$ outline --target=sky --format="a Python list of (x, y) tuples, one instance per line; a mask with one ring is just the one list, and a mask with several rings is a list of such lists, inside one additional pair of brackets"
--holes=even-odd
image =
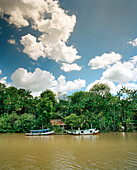
[(65, 0), (0, 0), (0, 82), (5, 83), (7, 87), (12, 86), (19, 88), (23, 88), (31, 90), (33, 95), (38, 96), (43, 90), (50, 89), (56, 93), (67, 94), (71, 94), (76, 91), (88, 91), (97, 83), (106, 83), (110, 86), (112, 95), (117, 93), (123, 85), (124, 86), (130, 89), (137, 89), (137, 9), (137, 0)]

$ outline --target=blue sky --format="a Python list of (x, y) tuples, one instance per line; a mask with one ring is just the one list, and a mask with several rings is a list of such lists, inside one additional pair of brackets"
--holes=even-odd
[(57, 1), (47, 0), (48, 1), (40, 0), (19, 1), (11, 0), (0, 0), (0, 82), (4, 83), (8, 86), (14, 85), (18, 88), (30, 89), (36, 96), (46, 89), (50, 89), (56, 92), (58, 92), (70, 94), (78, 90), (89, 90), (95, 83), (100, 82), (107, 83), (111, 88), (111, 92), (114, 94), (123, 86), (133, 89), (137, 89), (137, 9), (136, 11), (137, 4), (136, 0), (69, 0), (61, 0)]

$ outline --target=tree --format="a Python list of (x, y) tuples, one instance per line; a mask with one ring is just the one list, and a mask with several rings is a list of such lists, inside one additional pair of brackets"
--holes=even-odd
[(0, 115), (3, 115), (4, 113), (5, 106), (4, 105), (4, 101), (6, 98), (6, 85), (1, 83), (0, 84)]
[(71, 130), (72, 129), (74, 128), (72, 127), (77, 128), (79, 124), (79, 117), (75, 114), (72, 113), (72, 114), (66, 117), (65, 116), (65, 121), (66, 125), (71, 126)]
[(89, 91), (91, 93), (95, 95), (99, 95), (103, 96), (108, 93), (110, 93), (110, 87), (105, 83), (98, 83), (94, 85)]
[(79, 103), (83, 100), (88, 96), (88, 93), (83, 91), (78, 91), (80, 92), (76, 92), (71, 95), (72, 96), (69, 96), (71, 100), (71, 104)]
[(132, 131), (134, 129), (133, 125), (133, 121), (137, 118), (136, 117), (134, 113), (136, 113), (133, 111), (137, 110), (136, 99), (136, 91), (132, 90), (134, 91), (128, 89), (124, 87), (123, 86), (117, 94), (118, 98), (119, 98), (119, 102), (121, 106), (120, 110), (121, 116), (121, 123), (124, 128), (125, 131)]
[(61, 99), (60, 99), (56, 107), (56, 112), (60, 112), (64, 118), (65, 117), (68, 116), (70, 114), (69, 111), (69, 102), (65, 100)]
[(19, 123), (21, 127), (21, 130), (20, 131), (24, 133), (25, 132), (29, 132), (29, 131), (34, 129), (36, 126), (36, 120), (34, 115), (33, 114), (29, 114), (26, 113), (22, 114), (19, 118), (19, 120), (16, 124), (18, 125)]
[(42, 129), (45, 125), (47, 127), (49, 125), (52, 114), (53, 108), (53, 104), (51, 100), (47, 97), (48, 98), (41, 99), (39, 103), (37, 105), (38, 115), (39, 113), (38, 119), (41, 123), (42, 125)]
[(48, 101), (49, 99), (52, 103), (54, 108), (57, 104), (57, 100), (56, 102), (55, 94), (50, 90), (47, 90), (43, 92), (40, 94), (40, 99), (43, 99), (48, 98)]
[(85, 109), (84, 104), (88, 97), (88, 93), (83, 91), (80, 91), (78, 92), (73, 93), (70, 97), (69, 95), (70, 101), (70, 106), (71, 112), (72, 112), (78, 115), (82, 115), (84, 112), (84, 107)]

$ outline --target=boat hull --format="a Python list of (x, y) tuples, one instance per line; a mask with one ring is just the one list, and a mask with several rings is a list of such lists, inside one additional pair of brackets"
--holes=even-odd
[(71, 132), (67, 130), (65, 131), (67, 134), (74, 135), (97, 135), (99, 131), (100, 130), (97, 130), (91, 133), (90, 130), (88, 133), (87, 131), (83, 133), (80, 132), (82, 131)]
[(24, 135), (29, 136), (40, 136), (53, 135), (54, 133), (54, 131), (49, 131), (51, 132), (38, 133), (27, 133)]

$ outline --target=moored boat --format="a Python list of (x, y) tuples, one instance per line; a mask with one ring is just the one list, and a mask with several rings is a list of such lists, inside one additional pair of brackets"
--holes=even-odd
[(90, 129), (87, 129), (83, 130), (77, 129), (79, 130), (71, 131), (65, 130), (65, 132), (71, 135), (94, 135), (98, 134), (99, 130), (93, 129), (94, 128)]
[(41, 130), (30, 130), (30, 133), (25, 133), (26, 136), (39, 136), (52, 135), (54, 134), (54, 131), (49, 131), (49, 129), (43, 129)]

